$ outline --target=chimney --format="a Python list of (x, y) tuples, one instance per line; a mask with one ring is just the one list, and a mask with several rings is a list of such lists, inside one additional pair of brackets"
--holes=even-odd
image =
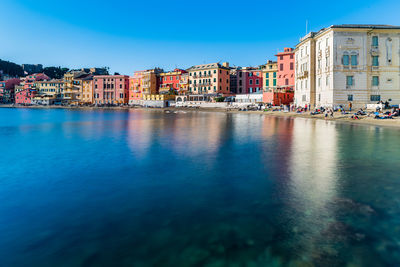
[(224, 67), (229, 68), (229, 63), (227, 62), (223, 62), (222, 65)]

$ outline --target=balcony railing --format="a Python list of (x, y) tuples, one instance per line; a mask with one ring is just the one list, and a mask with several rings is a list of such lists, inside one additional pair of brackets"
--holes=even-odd
[(212, 77), (212, 73), (206, 73), (208, 74), (194, 75), (191, 77), (195, 78), (203, 78)]
[(213, 84), (211, 82), (207, 82), (205, 83), (193, 84), (194, 87), (205, 86), (210, 86)]

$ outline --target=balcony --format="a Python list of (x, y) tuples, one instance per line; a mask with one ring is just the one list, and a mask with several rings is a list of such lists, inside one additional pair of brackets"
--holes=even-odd
[(212, 77), (212, 73), (206, 73), (208, 74), (196, 75), (191, 76), (196, 79), (197, 78), (203, 78)]
[(379, 53), (379, 47), (377, 46), (372, 46), (370, 50), (370, 53), (373, 55), (378, 55)]
[(303, 72), (299, 72), (297, 78), (301, 79), (306, 78), (308, 77), (309, 73), (308, 71), (301, 71)]
[(205, 83), (193, 84), (194, 87), (206, 86), (210, 86), (213, 84), (211, 82), (207, 82)]

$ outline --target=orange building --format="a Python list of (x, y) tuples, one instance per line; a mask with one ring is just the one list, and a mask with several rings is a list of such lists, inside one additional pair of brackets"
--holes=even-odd
[(139, 102), (142, 98), (142, 85), (141, 87), (143, 74), (144, 71), (136, 71), (133, 76), (129, 78), (129, 103), (130, 105), (139, 104)]
[(189, 75), (189, 94), (206, 95), (230, 95), (230, 72), (229, 63), (226, 62), (221, 64), (219, 63), (215, 63), (205, 64), (193, 66), (188, 69)]

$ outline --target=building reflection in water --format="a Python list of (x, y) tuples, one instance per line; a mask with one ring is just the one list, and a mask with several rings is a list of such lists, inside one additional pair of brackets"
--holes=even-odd
[[(338, 159), (337, 146), (337, 131), (334, 123), (323, 121), (317, 121), (305, 119), (294, 120), (289, 169), (289, 178), (286, 185), (287, 203), (287, 208), (286, 212), (290, 222), (289, 231), (293, 236), (293, 246), (298, 246), (302, 248), (302, 254), (305, 252), (314, 253), (318, 248), (319, 241), (324, 239), (323, 234), (329, 226), (334, 220), (335, 215), (329, 207), (329, 204), (337, 198), (338, 184), (338, 174), (336, 171)], [(296, 245), (296, 240), (302, 243)]]

